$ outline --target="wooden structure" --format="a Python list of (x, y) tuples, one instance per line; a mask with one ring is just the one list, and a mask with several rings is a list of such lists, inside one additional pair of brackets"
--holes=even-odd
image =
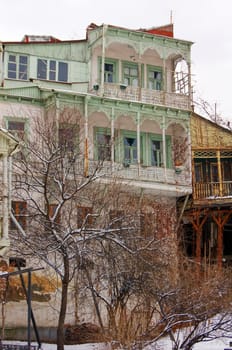
[(224, 263), (232, 262), (232, 136), (231, 130), (222, 127), (194, 113), (191, 118), (192, 165), (193, 181), (193, 190), (192, 199), (185, 211), (185, 246), (187, 254), (195, 256), (198, 263), (201, 263), (203, 256), (205, 261), (211, 263), (216, 261), (220, 268)]

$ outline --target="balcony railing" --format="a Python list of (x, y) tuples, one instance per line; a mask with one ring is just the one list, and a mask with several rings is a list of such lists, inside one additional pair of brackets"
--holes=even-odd
[(156, 183), (164, 183), (172, 185), (185, 186), (191, 186), (191, 176), (189, 171), (185, 170), (177, 174), (174, 169), (167, 168), (165, 169), (160, 167), (150, 166), (145, 167), (145, 166), (135, 164), (125, 165), (118, 163), (104, 162), (101, 164), (95, 161), (89, 161), (89, 174), (94, 173), (97, 168), (97, 172), (100, 176), (113, 177), (120, 179), (124, 179), (136, 181), (143, 181)]
[(194, 195), (194, 199), (211, 199), (227, 197), (232, 197), (232, 181), (226, 181), (221, 183), (217, 182), (203, 183), (197, 183), (193, 185), (194, 189), (193, 193)]
[[(107, 97), (122, 99), (132, 101), (137, 101), (151, 104), (155, 105), (159, 105), (176, 108), (182, 109), (186, 110), (190, 108), (190, 98), (188, 95), (168, 92), (156, 90), (152, 90), (130, 86), (123, 85), (110, 83), (104, 83), (104, 96)], [(101, 91), (100, 86), (95, 85), (95, 89), (91, 89), (91, 93), (98, 95), (100, 95)]]

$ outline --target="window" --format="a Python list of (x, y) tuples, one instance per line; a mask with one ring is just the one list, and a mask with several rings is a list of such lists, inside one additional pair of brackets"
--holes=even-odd
[(218, 164), (216, 163), (210, 163), (210, 172), (211, 182), (217, 182), (219, 181), (218, 168)]
[(223, 160), (221, 159), (222, 170), (223, 178), (224, 181), (231, 181), (232, 177), (232, 161), (230, 160)]
[(135, 137), (129, 136), (125, 136), (124, 139), (124, 161), (126, 164), (130, 164), (137, 163), (137, 138)]
[[(12, 210), (15, 217), (18, 222), (25, 231), (26, 228), (26, 221), (27, 207), (27, 203), (22, 201), (12, 201)], [(10, 228), (11, 230), (15, 230), (16, 228), (16, 226), (12, 220), (11, 219)]]
[(151, 90), (161, 90), (162, 88), (162, 72), (161, 68), (149, 67), (148, 70), (148, 88)]
[(63, 150), (75, 152), (73, 151), (77, 150), (78, 142), (78, 130), (79, 130), (78, 126), (74, 124), (62, 123), (61, 123), (59, 127), (58, 135), (59, 139), (59, 148), (60, 146)]
[(28, 78), (28, 58), (27, 56), (19, 55), (11, 55), (10, 53), (8, 60), (8, 78), (13, 79), (27, 80)]
[(138, 66), (133, 64), (125, 63), (123, 67), (123, 80), (125, 85), (130, 85), (136, 87), (138, 86)]
[(203, 182), (203, 178), (202, 163), (196, 163), (194, 164), (194, 168), (195, 182), (198, 183)]
[(37, 64), (37, 78), (39, 79), (55, 81), (63, 82), (67, 82), (68, 80), (68, 64), (64, 62), (55, 61), (55, 60), (38, 59)]
[[(57, 204), (49, 204), (48, 209), (48, 214), (50, 219), (53, 218), (54, 215), (57, 208)], [(61, 222), (60, 217), (61, 219), (60, 211), (59, 211), (56, 216), (54, 221), (56, 224), (60, 224), (60, 220)]]
[(97, 160), (106, 161), (110, 161), (111, 159), (111, 139), (110, 132), (109, 130), (99, 129), (96, 132), (96, 158)]
[(151, 165), (154, 166), (161, 167), (163, 164), (163, 160), (162, 145), (162, 141), (158, 140), (155, 140), (151, 139)]
[(115, 64), (113, 63), (105, 63), (104, 70), (104, 81), (110, 83), (116, 82), (115, 81)]
[(11, 133), (15, 136), (21, 140), (24, 139), (25, 133), (25, 121), (19, 120), (8, 120), (7, 123), (7, 128), (10, 132)]
[(88, 228), (92, 226), (93, 222), (92, 209), (91, 207), (79, 206), (77, 208), (77, 227), (80, 228)]

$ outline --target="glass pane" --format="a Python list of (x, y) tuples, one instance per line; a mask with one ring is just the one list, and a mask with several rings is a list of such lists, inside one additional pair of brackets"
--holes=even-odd
[(133, 154), (132, 152), (133, 156), (133, 161), (137, 161), (137, 149), (133, 149)]
[(105, 67), (105, 71), (112, 72), (113, 72), (113, 64), (107, 64), (106, 62)]
[(161, 82), (156, 82), (156, 90), (161, 90)]
[(150, 81), (148, 83), (148, 87), (151, 91), (153, 88), (153, 83), (154, 82)]
[(37, 74), (37, 78), (40, 79), (47, 79), (47, 60), (38, 59)]
[(137, 142), (135, 141), (137, 141), (136, 138), (132, 138), (126, 137), (124, 139), (124, 144), (127, 146), (133, 147), (132, 146), (136, 147)]
[(129, 148), (125, 148), (125, 152), (124, 150), (125, 154), (125, 159), (126, 161), (130, 161), (131, 160), (130, 153), (130, 149)]
[(128, 78), (124, 78), (124, 83), (127, 87), (129, 84), (129, 79)]
[(27, 56), (20, 56), (19, 58), (19, 62), (20, 64), (24, 64), (27, 65), (27, 60), (28, 60)]
[(111, 158), (111, 147), (110, 145), (111, 137), (110, 135), (102, 134), (97, 134), (97, 152), (98, 160), (110, 160)]
[(67, 82), (68, 78), (68, 64), (63, 62), (59, 62), (58, 65), (59, 65), (58, 76), (58, 81), (60, 81)]
[(138, 85), (138, 79), (136, 78), (137, 79), (133, 79), (132, 82), (132, 86), (137, 87)]
[(161, 72), (156, 72), (158, 71), (154, 72), (154, 76), (156, 80), (161, 80), (162, 78)]
[(9, 55), (9, 62), (16, 62), (16, 56), (14, 55)]
[(20, 64), (19, 67), (19, 79), (26, 80), (27, 80), (27, 66), (23, 64)]
[(52, 60), (51, 59), (49, 66), (50, 64), (50, 70), (56, 70), (56, 61)]
[(49, 74), (49, 80), (55, 81), (56, 79), (56, 72), (54, 71), (50, 71)]
[(195, 164), (195, 170), (194, 168), (195, 172), (195, 181), (198, 183), (203, 181), (202, 176), (202, 165), (200, 164)]
[(138, 71), (137, 68), (132, 68), (130, 71), (130, 75), (133, 76), (137, 76), (138, 75)]
[(15, 79), (16, 79), (16, 64), (14, 63), (8, 63), (8, 78)]
[(124, 69), (124, 74), (129, 75), (129, 69), (130, 68), (126, 67)]
[(20, 131), (24, 131), (25, 123), (20, 121), (8, 121), (8, 130), (15, 131), (15, 130)]

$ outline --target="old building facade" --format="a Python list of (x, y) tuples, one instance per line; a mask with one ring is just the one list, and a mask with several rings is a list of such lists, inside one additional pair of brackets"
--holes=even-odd
[[(80, 123), (68, 136), (72, 146), (77, 136), (80, 144), (83, 174), (87, 177), (96, 168), (96, 164), (101, 163), (100, 171), (104, 176), (104, 180), (109, 182), (115, 176), (126, 188), (128, 184), (142, 196), (148, 196), (156, 201), (161, 199), (174, 206), (177, 198), (191, 194), (192, 190), (191, 179), (190, 133), (191, 97), (191, 42), (174, 38), (172, 25), (157, 28), (133, 30), (109, 25), (98, 25), (92, 24), (88, 26), (85, 39), (77, 41), (61, 41), (53, 37), (41, 36), (25, 36), (21, 42), (3, 42), (0, 47), (0, 124), (20, 139), (33, 138), (33, 125), (36, 118), (45, 118), (53, 113), (57, 122), (60, 138), (67, 136), (66, 129), (67, 120), (63, 120), (64, 111), (68, 109), (76, 110)], [(16, 198), (12, 198), (12, 205), (17, 217), (25, 216), (26, 204), (18, 202)], [(49, 319), (41, 313), (40, 323), (50, 325), (54, 323), (54, 319)], [(173, 219), (177, 212), (172, 211)]]
[(197, 263), (217, 264), (220, 267), (231, 263), (232, 246), (231, 235), (231, 217), (232, 213), (231, 208), (232, 193), (231, 182), (232, 177), (231, 168), (232, 157), (231, 140), (231, 130), (221, 126), (212, 121), (193, 113), (191, 120), (191, 135), (192, 157), (193, 181), (193, 192), (186, 207), (184, 223), (185, 221), (185, 250), (188, 255), (196, 258)]

